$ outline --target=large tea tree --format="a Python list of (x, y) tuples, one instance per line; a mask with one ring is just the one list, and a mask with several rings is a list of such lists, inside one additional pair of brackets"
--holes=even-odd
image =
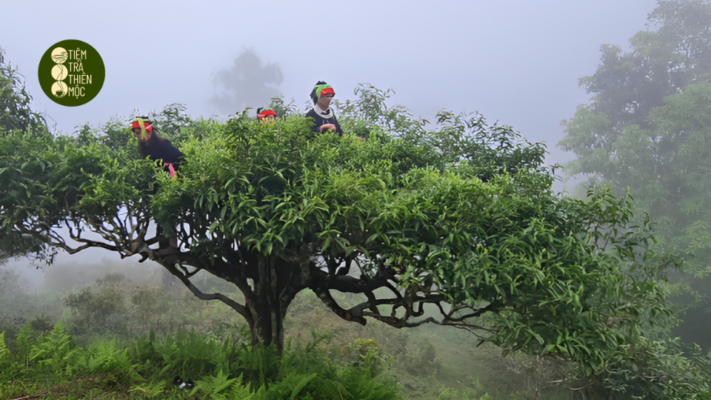
[[(192, 121), (169, 107), (157, 119), (187, 157), (175, 180), (160, 167), (139, 156), (135, 139), (124, 123), (110, 122), (102, 130), (81, 129), (77, 138), (5, 129), (0, 138), (0, 220), (6, 235), (29, 235), (52, 247), (74, 253), (93, 247), (160, 263), (201, 299), (224, 302), (247, 321), (255, 344), (283, 346), (284, 320), (290, 303), (299, 292), (310, 288), (338, 317), (363, 325), (370, 319), (399, 328), (435, 323), (466, 329), (505, 349), (549, 355), (578, 363), (583, 376), (608, 376), (612, 370), (623, 370), (628, 381), (637, 379), (670, 391), (688, 393), (701, 387), (693, 374), (683, 375), (680, 389), (657, 376), (665, 371), (636, 368), (636, 358), (649, 358), (639, 330), (645, 320), (667, 311), (655, 275), (660, 265), (646, 248), (649, 237), (645, 230), (629, 227), (631, 202), (602, 190), (585, 203), (555, 196), (551, 191), (552, 172), (542, 165), (544, 147), (523, 141), (509, 126), (488, 126), (482, 117), (441, 113), (433, 130), (424, 130), (423, 121), (412, 120), (401, 108), (387, 108), (382, 91), (362, 87), (358, 101), (342, 104), (343, 127), (366, 137), (312, 134), (307, 121), (297, 115), (267, 126), (243, 116), (222, 124), (212, 121)], [(243, 298), (203, 292), (190, 281), (202, 270), (237, 286)], [(152, 249), (160, 239), (151, 234), (153, 221), (167, 229), (176, 229), (183, 253), (159, 258)], [(363, 302), (349, 307), (336, 302), (333, 291), (358, 294)]]

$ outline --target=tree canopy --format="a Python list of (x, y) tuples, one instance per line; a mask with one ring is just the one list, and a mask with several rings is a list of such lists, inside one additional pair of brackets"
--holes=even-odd
[(662, 105), (664, 97), (678, 93), (689, 85), (706, 79), (711, 71), (711, 33), (708, 22), (711, 18), (711, 6), (707, 0), (659, 0), (657, 6), (648, 18), (648, 29), (640, 31), (630, 39), (630, 50), (624, 51), (620, 46), (607, 44), (602, 46), (600, 64), (595, 74), (580, 79), (580, 83), (593, 97), (591, 104), (580, 106), (576, 118), (582, 118), (588, 112), (606, 116), (610, 124), (603, 129), (595, 129), (593, 135), (589, 135), (584, 143), (567, 139), (562, 144), (565, 149), (581, 152), (585, 149), (589, 151), (600, 148), (609, 149), (624, 128), (633, 125), (648, 126), (647, 116), (652, 109)]

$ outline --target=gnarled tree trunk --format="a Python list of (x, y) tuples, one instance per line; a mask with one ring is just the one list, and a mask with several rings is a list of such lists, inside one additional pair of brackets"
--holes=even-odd
[(275, 345), (281, 355), (284, 343), (284, 320), (289, 305), (297, 292), (289, 284), (290, 276), (293, 272), (289, 266), (283, 265), (276, 265), (275, 258), (259, 255), (257, 264), (258, 276), (254, 281), (253, 294), (246, 298), (246, 305), (253, 318), (250, 328), (252, 335), (252, 344)]

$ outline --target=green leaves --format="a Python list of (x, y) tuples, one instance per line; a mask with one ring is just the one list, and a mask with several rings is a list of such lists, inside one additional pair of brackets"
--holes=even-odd
[[(133, 137), (122, 146), (118, 129), (103, 133), (85, 130), (80, 138), (29, 137), (17, 132), (0, 137), (0, 181), (10, 189), (0, 200), (0, 220), (6, 229), (18, 231), (21, 225), (56, 233), (63, 221), (77, 232), (88, 227), (100, 233), (106, 244), (131, 255), (146, 239), (148, 224), (154, 221), (165, 230), (175, 230), (180, 242), (191, 250), (185, 265), (201, 268), (238, 285), (252, 299), (259, 275), (269, 277), (279, 292), (294, 294), (307, 287), (368, 293), (390, 288), (394, 297), (381, 304), (394, 306), (390, 318), (376, 313), (381, 305), (358, 311), (401, 328), (409, 317), (421, 315), (424, 302), (438, 304), (443, 324), (469, 324), (487, 332), (484, 338), (508, 351), (551, 355), (578, 362), (588, 375), (605, 372), (612, 357), (620, 357), (639, 335), (639, 328), (650, 316), (668, 313), (648, 249), (652, 239), (646, 226), (632, 227), (632, 198), (614, 196), (609, 188), (591, 191), (588, 203), (559, 197), (552, 193), (553, 171), (543, 166), (544, 145), (527, 143), (510, 127), (487, 124), (481, 115), (441, 113), (432, 132), (399, 109), (379, 103), (387, 93), (361, 88), (359, 105), (347, 104), (343, 125), (369, 132), (364, 142), (350, 135), (314, 135), (301, 117), (295, 115), (266, 126), (242, 115), (225, 123), (180, 119), (177, 111), (166, 112), (172, 136), (186, 156), (174, 180), (160, 166), (138, 156)], [(224, 374), (202, 385), (204, 394), (227, 395), (234, 382)], [(282, 394), (288, 396), (310, 382), (303, 375)], [(273, 304), (244, 309), (265, 312), (252, 318), (266, 320)], [(105, 359), (120, 365), (124, 356), (107, 350)], [(41, 354), (63, 348), (59, 335)], [(167, 368), (179, 367), (182, 359), (166, 360)], [(631, 132), (629, 146), (638, 142), (638, 132)], [(45, 240), (62, 246), (57, 234)], [(348, 274), (355, 263), (361, 274)]]
[(57, 372), (64, 371), (67, 375), (71, 376), (78, 357), (78, 350), (75, 349), (72, 337), (67, 334), (61, 321), (59, 321), (55, 326), (48, 336), (39, 341), (32, 349), (30, 357), (30, 362), (37, 363), (42, 367)]
[(594, 75), (581, 79), (581, 83), (593, 96), (590, 104), (580, 106), (572, 119), (564, 122), (567, 137), (558, 144), (562, 149), (576, 152), (578, 159), (565, 166), (569, 175), (584, 173), (591, 179), (585, 184), (612, 184), (613, 193), (622, 196), (628, 189), (635, 198), (638, 210), (636, 223), (645, 224), (644, 213), (648, 213), (658, 241), (655, 248), (659, 254), (668, 252), (684, 258), (673, 261), (670, 256), (655, 258), (662, 268), (683, 267), (686, 271), (675, 280), (672, 300), (677, 310), (686, 310), (685, 320), (677, 331), (687, 339), (711, 347), (708, 335), (691, 333), (707, 331), (711, 320), (706, 306), (696, 300), (708, 296), (709, 281), (705, 272), (711, 252), (703, 224), (711, 222), (709, 195), (711, 186), (709, 158), (711, 113), (708, 107), (711, 91), (708, 75), (711, 70), (711, 51), (708, 45), (711, 36), (705, 23), (711, 15), (711, 3), (704, 0), (660, 1), (649, 17), (648, 29), (639, 32), (630, 39), (631, 49), (627, 52), (616, 46), (603, 45), (601, 62)]
[[(190, 395), (194, 395), (198, 393), (202, 393), (204, 398), (214, 398), (227, 391), (232, 387), (239, 388), (242, 386), (242, 376), (235, 378), (229, 378), (229, 374), (225, 374), (221, 369), (216, 376), (209, 376), (204, 379), (197, 381)], [(249, 392), (249, 388), (247, 388), (246, 392)]]
[(11, 358), (11, 354), (9, 350), (6, 346), (4, 336), (5, 332), (1, 332), (3, 333), (0, 333), (0, 367), (1, 365), (4, 369), (5, 368), (10, 364)]
[(17, 68), (13, 68), (5, 62), (5, 51), (0, 47), (0, 134), (4, 131), (10, 131), (14, 130), (30, 132), (34, 135), (39, 135), (46, 134), (46, 122), (40, 114), (31, 110), (29, 104), (32, 98), (25, 88), (25, 84), (23, 76), (17, 72)]

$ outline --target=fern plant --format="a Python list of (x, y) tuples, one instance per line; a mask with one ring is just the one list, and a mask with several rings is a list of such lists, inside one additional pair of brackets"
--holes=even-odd
[(276, 379), (279, 373), (280, 365), (280, 359), (277, 350), (275, 346), (259, 346), (253, 347), (245, 345), (241, 345), (238, 351), (236, 362), (232, 364), (232, 371), (237, 374), (243, 375), (246, 381), (255, 383), (261, 386), (267, 386)]
[(36, 361), (43, 368), (56, 373), (64, 373), (71, 375), (76, 372), (77, 363), (74, 362), (80, 357), (82, 349), (78, 348), (75, 349), (72, 337), (66, 333), (63, 325), (60, 320), (55, 326), (48, 336), (41, 338), (36, 345), (32, 347), (30, 358), (30, 362)]
[(138, 372), (143, 369), (141, 364), (133, 364), (128, 356), (128, 349), (118, 350), (114, 339), (109, 341), (101, 341), (93, 344), (88, 350), (89, 355), (87, 365), (88, 371), (92, 374), (111, 373), (117, 380), (138, 381), (143, 380)]
[(163, 343), (154, 345), (163, 358), (163, 368), (160, 372), (160, 376), (167, 379), (177, 375), (188, 378), (197, 377), (212, 373), (221, 369), (229, 370), (229, 365), (236, 360), (237, 350), (228, 340), (221, 342), (213, 338), (207, 338), (196, 333), (183, 331), (165, 339)]
[(11, 361), (11, 355), (10, 351), (6, 346), (4, 338), (5, 332), (1, 332), (0, 335), (0, 371), (4, 370), (10, 365)]
[[(191, 392), (191, 396), (199, 393), (202, 395), (201, 399), (216, 399), (227, 398), (225, 394), (232, 391), (230, 389), (234, 386), (242, 387), (242, 375), (236, 378), (229, 378), (229, 374), (224, 373), (222, 369), (214, 376), (208, 376), (203, 379), (196, 381), (195, 386)], [(249, 386), (245, 389), (249, 394)]]
[[(319, 375), (316, 373), (309, 375), (294, 373), (288, 375), (282, 380), (270, 386), (266, 392), (268, 398), (296, 400), (298, 395), (303, 391), (310, 382)], [(311, 394), (305, 393), (306, 397), (311, 397)], [(312, 388), (312, 390), (316, 391), (320, 388)], [(304, 397), (300, 397), (302, 400)]]
[(29, 368), (30, 364), (30, 357), (32, 349), (34, 344), (32, 327), (30, 322), (27, 322), (20, 330), (16, 338), (16, 350), (15, 359), (17, 363), (21, 365), (25, 368)]
[(129, 392), (139, 394), (142, 398), (153, 399), (160, 398), (164, 398), (164, 392), (166, 385), (166, 381), (165, 380), (152, 383), (145, 383), (132, 386)]

